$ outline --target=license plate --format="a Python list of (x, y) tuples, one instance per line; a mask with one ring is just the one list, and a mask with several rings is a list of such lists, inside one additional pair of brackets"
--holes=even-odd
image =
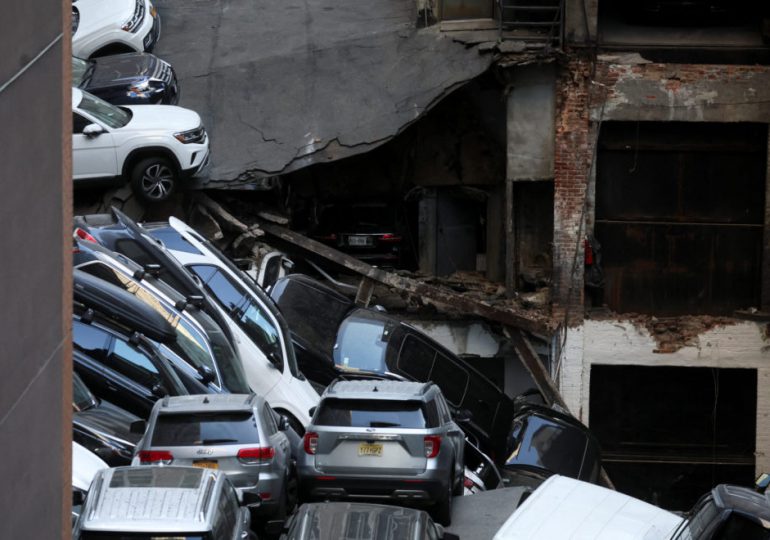
[(213, 460), (194, 460), (191, 464), (195, 467), (210, 469), (218, 469), (218, 462)]
[(359, 445), (358, 456), (366, 456), (381, 457), (382, 455), (383, 445), (379, 443), (363, 443)]
[(368, 246), (372, 244), (370, 237), (362, 236), (349, 236), (347, 240), (348, 240), (348, 245), (353, 246)]

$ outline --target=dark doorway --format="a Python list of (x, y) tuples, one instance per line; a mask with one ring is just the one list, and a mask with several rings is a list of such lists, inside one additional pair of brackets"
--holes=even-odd
[(614, 311), (673, 316), (687, 314), (729, 315), (736, 309), (759, 306), (767, 158), (767, 126), (763, 124), (737, 124), (618, 122), (603, 124), (597, 163), (595, 235), (601, 244), (605, 276), (604, 301)]
[(754, 369), (734, 369), (622, 366), (593, 366), (591, 372), (590, 427), (602, 444), (604, 465), (618, 490), (671, 510), (685, 510), (692, 506), (698, 497), (718, 483), (726, 482), (747, 485), (753, 483), (755, 462), (756, 402), (757, 375)]

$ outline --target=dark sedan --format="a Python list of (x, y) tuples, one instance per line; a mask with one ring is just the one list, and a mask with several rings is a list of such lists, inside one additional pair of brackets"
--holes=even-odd
[(132, 423), (140, 420), (140, 418), (108, 402), (96, 398), (86, 386), (77, 374), (73, 372), (73, 440), (91, 451), (111, 466), (129, 465), (133, 454), (134, 448), (141, 435), (131, 432), (130, 428)]
[(72, 69), (73, 85), (116, 105), (169, 104), (173, 105), (179, 102), (179, 91), (176, 75), (171, 65), (151, 54), (143, 53), (129, 53), (84, 60), (76, 57), (72, 57)]

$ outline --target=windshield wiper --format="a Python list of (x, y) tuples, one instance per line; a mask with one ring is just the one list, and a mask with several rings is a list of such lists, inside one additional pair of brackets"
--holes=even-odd
[(375, 421), (377, 422), (370, 422), (370, 427), (399, 427), (402, 425), (398, 423), (386, 422), (379, 422)]

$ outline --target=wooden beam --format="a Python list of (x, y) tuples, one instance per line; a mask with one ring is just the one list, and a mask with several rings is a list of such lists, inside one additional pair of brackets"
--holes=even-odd
[(505, 333), (511, 340), (515, 351), (525, 367), (532, 377), (536, 385), (546, 401), (548, 405), (557, 404), (567, 410), (567, 406), (553, 380), (543, 364), (526, 336), (519, 328), (506, 328)]
[(553, 331), (552, 322), (532, 319), (518, 313), (483, 303), (479, 300), (467, 297), (452, 291), (430, 285), (374, 267), (355, 258), (281, 226), (272, 223), (262, 222), (259, 227), (267, 233), (286, 242), (303, 249), (354, 272), (386, 286), (418, 296), (437, 304), (444, 305), (454, 310), (480, 317), (542, 336), (550, 336)]
[(369, 306), (375, 283), (372, 279), (366, 277), (362, 277), (356, 294), (355, 303), (356, 306), (365, 308)]

